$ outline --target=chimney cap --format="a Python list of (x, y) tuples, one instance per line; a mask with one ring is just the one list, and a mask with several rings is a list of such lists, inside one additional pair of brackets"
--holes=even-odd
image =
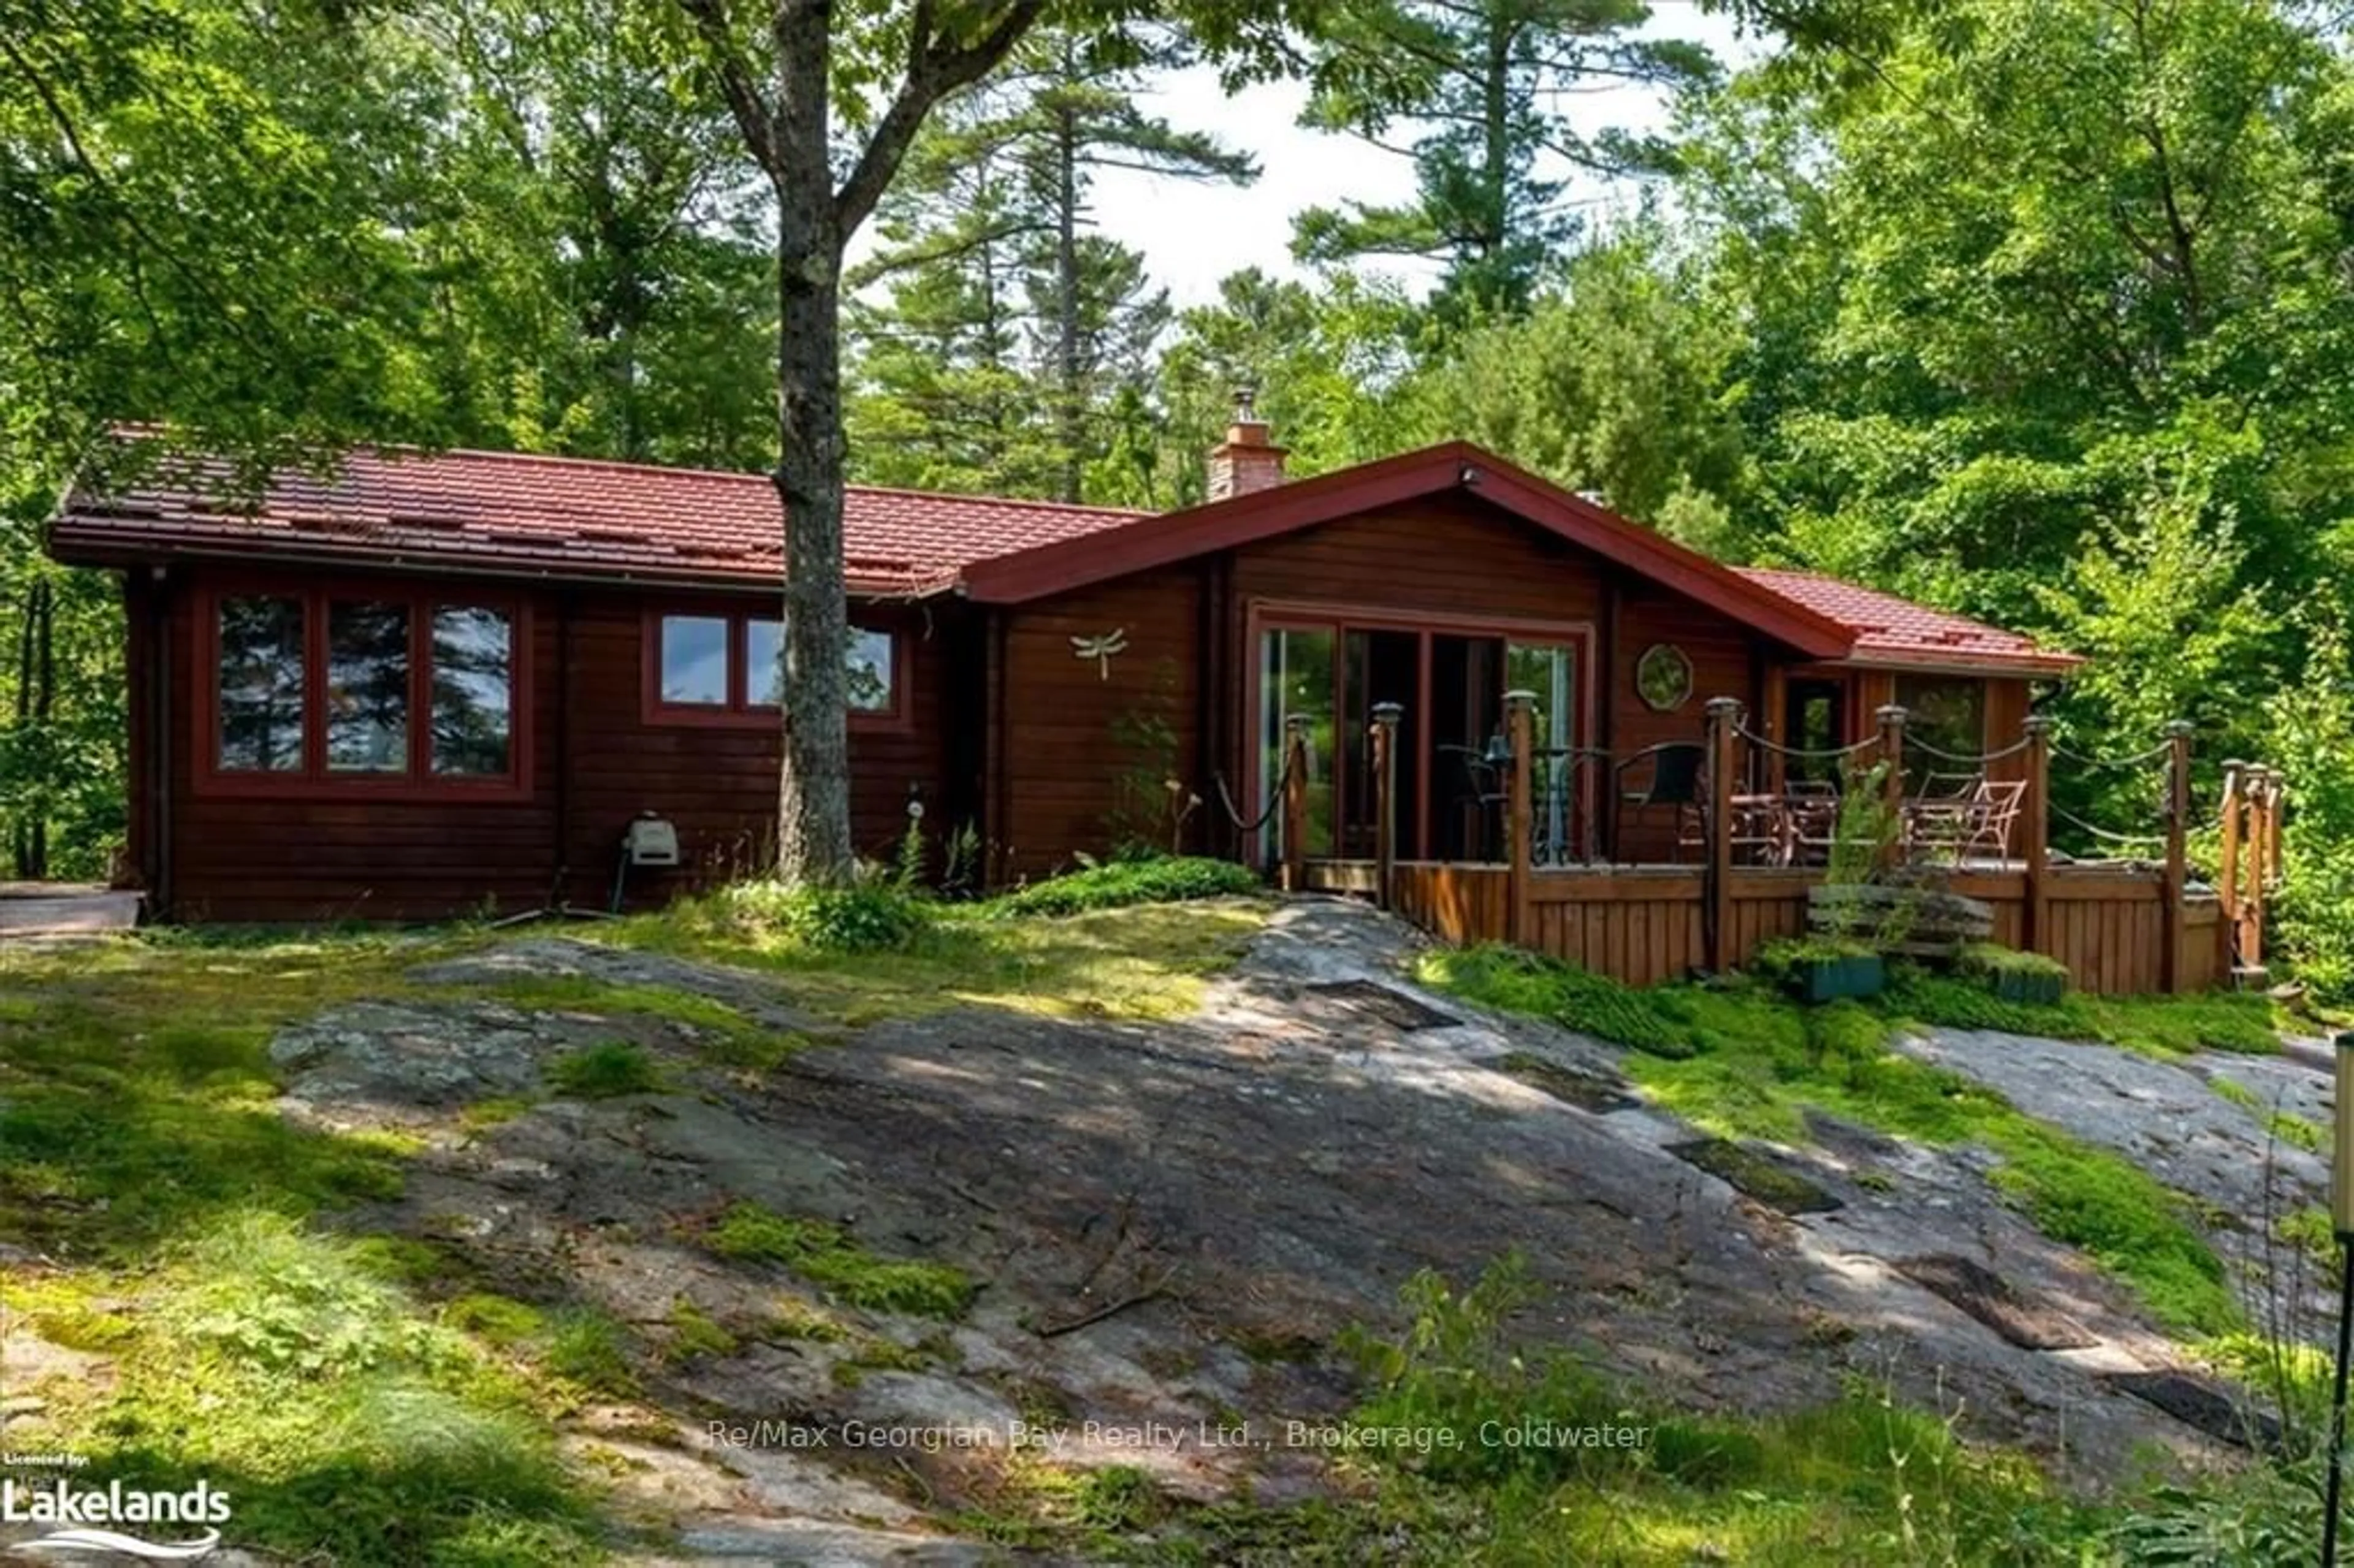
[(1257, 388), (1248, 383), (1237, 384), (1233, 389), (1232, 396), (1234, 423), (1241, 424), (1261, 423), (1255, 408)]

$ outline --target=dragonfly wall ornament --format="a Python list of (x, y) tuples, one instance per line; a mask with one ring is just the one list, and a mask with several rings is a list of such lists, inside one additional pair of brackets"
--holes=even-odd
[(1109, 678), (1109, 663), (1114, 657), (1126, 652), (1129, 645), (1124, 626), (1104, 635), (1093, 637), (1075, 636), (1069, 638), (1076, 658), (1082, 661), (1092, 660), (1098, 663), (1100, 678), (1107, 683)]

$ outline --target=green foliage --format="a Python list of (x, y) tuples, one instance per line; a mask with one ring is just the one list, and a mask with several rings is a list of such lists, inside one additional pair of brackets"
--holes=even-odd
[(667, 1319), (672, 1336), (667, 1349), (672, 1357), (679, 1360), (730, 1355), (739, 1347), (737, 1339), (689, 1299), (683, 1298), (674, 1303)]
[(1591, 171), (1617, 171), (1657, 162), (1660, 152), (1617, 130), (1589, 138), (1562, 107), (1597, 76), (1670, 85), (1702, 79), (1713, 67), (1704, 49), (1642, 34), (1645, 8), (1614, 0), (1537, 0), (1507, 7), (1467, 7), (1419, 0), (1355, 0), (1326, 14), (1310, 66), (1309, 123), (1354, 132), (1384, 146), (1409, 126), (1418, 189), (1413, 201), (1389, 207), (1354, 201), (1309, 209), (1295, 219), (1295, 253), (1327, 265), (1366, 256), (1419, 256), (1446, 262), (1439, 308), (1455, 320), (1522, 311), (1550, 258), (1575, 236), (1576, 220), (1560, 201), (1564, 183), (1539, 160), (1545, 152)]
[(2294, 808), (2286, 815), (2283, 843), (2285, 880), (2271, 915), (2277, 944), (2293, 955), (2296, 975), (2323, 1001), (2341, 1004), (2354, 1000), (2354, 647), (2340, 604), (2326, 598), (2306, 608), (2303, 620), (2312, 646), (2307, 676), (2274, 694), (2267, 711), (2277, 750), (2268, 758), (2285, 770), (2294, 790)]
[(1255, 894), (1263, 889), (1259, 880), (1250, 870), (1234, 863), (1206, 857), (1157, 857), (1114, 861), (1051, 878), (991, 898), (986, 906), (991, 915), (1002, 917), (1060, 916), (1136, 905)]
[(2045, 955), (2023, 951), (1989, 942), (1977, 942), (1965, 945), (1955, 962), (1955, 972), (1966, 976), (1986, 976), (2011, 974), (2067, 979), (2069, 972), (2065, 965)]
[(1200, 182), (1248, 183), (1257, 172), (1250, 155), (1146, 113), (1140, 101), (1147, 72), (1181, 68), (1194, 51), (1175, 29), (1112, 41), (1074, 26), (1050, 26), (1024, 41), (1002, 78), (944, 106), (918, 141), (878, 217), (883, 246), (857, 277), (888, 283), (883, 298), (853, 303), (850, 328), (856, 356), (848, 425), (861, 477), (875, 482), (1078, 502), (1125, 490), (1129, 475), (1106, 471), (1120, 462), (1150, 378), (1153, 345), (1171, 318), (1166, 291), (1153, 287), (1135, 249), (1095, 232), (1090, 192), (1100, 169), (1124, 166)]
[(1488, 944), (1466, 949), (1435, 948), (1418, 959), (1417, 975), (1425, 983), (1458, 992), (1488, 1005), (1544, 1017), (1571, 1029), (1667, 1058), (1688, 1057), (1744, 1040), (1771, 1043), (1769, 1048), (1794, 1047), (1805, 1033), (1797, 1013), (1759, 990), (1674, 985), (1638, 989), (1503, 944)]
[(613, 1042), (583, 1048), (550, 1061), (544, 1070), (546, 1080), (555, 1090), (576, 1098), (595, 1099), (659, 1093), (667, 1086), (661, 1067), (642, 1047), (625, 1042)]
[(549, 1372), (592, 1393), (610, 1396), (626, 1396), (636, 1392), (638, 1384), (629, 1356), (627, 1333), (618, 1321), (599, 1310), (578, 1307), (553, 1315), (540, 1355)]
[(545, 1429), (526, 1418), (514, 1385), (453, 1326), (419, 1314), (402, 1289), (384, 1283), (352, 1244), (312, 1233), (282, 1218), (247, 1212), (196, 1234), (112, 1290), (130, 1308), (108, 1347), (112, 1371), (105, 1382), (51, 1388), (42, 1437), (88, 1456), (95, 1472), (130, 1486), (185, 1489), (201, 1477), (233, 1497), (237, 1539), (277, 1555), (375, 1568), (510, 1564), (595, 1554), (596, 1531), (588, 1504), (567, 1479)]
[(889, 880), (872, 879), (843, 885), (790, 886), (774, 883), (737, 884), (714, 897), (722, 918), (750, 930), (770, 929), (812, 953), (853, 955), (907, 951), (918, 946), (936, 927), (936, 908), (928, 899)]
[(2071, 993), (2056, 1004), (2016, 1002), (2000, 998), (1977, 985), (1910, 966), (1899, 966), (1883, 1002), (1892, 1015), (1927, 1024), (1998, 1031), (2062, 1039), (2095, 1040), (2159, 1056), (2182, 1055), (2207, 1049), (2257, 1054), (2276, 1054), (2281, 1047), (2267, 999), (2244, 993), (2215, 992), (2184, 997), (2114, 997)]
[(869, 1310), (948, 1318), (960, 1317), (980, 1287), (960, 1269), (941, 1264), (882, 1259), (860, 1248), (841, 1227), (823, 1221), (779, 1214), (751, 1202), (737, 1202), (726, 1211), (703, 1238), (705, 1245), (719, 1256), (775, 1262), (829, 1289), (850, 1305)]
[[(1402, 1290), (1409, 1325), (1395, 1338), (1353, 1327), (1343, 1337), (1367, 1376), (1368, 1394), (1352, 1417), (1363, 1425), (1428, 1435), (1427, 1443), (1375, 1451), (1371, 1472), (1381, 1488), (1379, 1511), (1400, 1535), (1455, 1545), (1476, 1539), (1485, 1562), (1689, 1562), (1698, 1542), (1710, 1558), (1794, 1567), (1814, 1562), (2073, 1562), (2096, 1537), (2099, 1517), (2054, 1497), (2026, 1459), (1964, 1446), (1947, 1422), (1857, 1383), (1832, 1404), (1775, 1416), (1706, 1414), (1672, 1408), (1611, 1382), (1564, 1351), (1536, 1351), (1514, 1341), (1513, 1319), (1544, 1302), (1518, 1257), (1506, 1257), (1461, 1292), (1426, 1270)], [(1575, 1431), (1612, 1434), (1617, 1442), (1510, 1443), (1532, 1418)]]
[[(2000, 1156), (1996, 1185), (2051, 1237), (2078, 1248), (2137, 1288), (2161, 1322), (2215, 1332), (2236, 1325), (2240, 1315), (2217, 1258), (2190, 1225), (2180, 1199), (2129, 1160), (2079, 1143), (1966, 1078), (1890, 1050), (1886, 1015), (1918, 1016), (1925, 1001), (2021, 1026), (2048, 1014), (2064, 1020), (2084, 999), (2070, 997), (2068, 1008), (2034, 1008), (1999, 1001), (1974, 985), (1917, 974), (1903, 977), (1878, 1011), (1849, 1001), (1805, 1010), (1758, 986), (1628, 988), (1546, 959), (1496, 947), (1427, 953), (1417, 970), (1422, 980), (1486, 1005), (1530, 1013), (1635, 1047), (1627, 1070), (1657, 1103), (1726, 1138), (1804, 1141), (1808, 1106), (1932, 1145), (1978, 1143)], [(2153, 1035), (2147, 1023), (2173, 1001), (2082, 1013), (2075, 1037), (2105, 1038), (2102, 1028), (2147, 1048), (2204, 1032), (2205, 1003), (2235, 1001), (2218, 997), (2181, 1002), (2182, 1017)], [(2238, 1026), (2243, 1012), (2220, 1014)]]
[(1612, 508), (1702, 550), (1722, 551), (1734, 545), (1733, 506), (1751, 482), (1740, 422), (1720, 391), (1741, 342), (1730, 324), (1706, 311), (1663, 235), (1638, 228), (1608, 238), (1570, 260), (1564, 291), (1539, 301), (1525, 316), (1489, 320), (1460, 336), (1405, 392), (1406, 417), (1419, 439), (1472, 440), (1572, 490), (1598, 493)]

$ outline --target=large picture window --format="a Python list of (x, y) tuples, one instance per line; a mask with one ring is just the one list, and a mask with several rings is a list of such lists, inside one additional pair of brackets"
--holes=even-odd
[(207, 774), (215, 781), (291, 786), (517, 786), (517, 609), (501, 604), (453, 601), (444, 597), (324, 590), (288, 593), (223, 594), (210, 602), (216, 656)]
[[(664, 613), (651, 619), (648, 638), (652, 716), (675, 722), (726, 722), (732, 718), (766, 720), (782, 707), (785, 683), (783, 621), (771, 616), (700, 612)], [(854, 626), (850, 628), (844, 662), (847, 699), (852, 715), (875, 720), (896, 716), (899, 699), (894, 635), (888, 631)]]

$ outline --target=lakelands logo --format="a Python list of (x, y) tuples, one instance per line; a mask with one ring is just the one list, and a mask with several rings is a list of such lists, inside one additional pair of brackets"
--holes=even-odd
[[(177, 1491), (128, 1489), (118, 1480), (101, 1488), (59, 1478), (33, 1483), (0, 1478), (0, 1524), (56, 1526), (46, 1534), (16, 1544), (16, 1550), (27, 1552), (112, 1552), (155, 1561), (192, 1561), (208, 1555), (220, 1542), (218, 1528), (230, 1519), (229, 1495), (201, 1480), (189, 1489)], [(202, 1528), (193, 1539), (154, 1542), (113, 1526), (154, 1527)]]

